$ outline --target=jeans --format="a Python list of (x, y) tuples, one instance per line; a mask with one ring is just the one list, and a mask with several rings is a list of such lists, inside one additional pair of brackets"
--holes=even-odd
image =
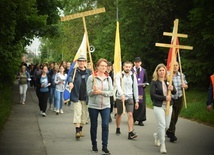
[(55, 94), (56, 106), (56, 110), (58, 110), (62, 109), (63, 99), (63, 92), (62, 92), (55, 90)]
[(101, 109), (103, 110), (88, 108), (90, 119), (91, 123), (90, 128), (91, 141), (93, 146), (97, 146), (97, 140), (96, 142), (97, 137), (97, 133), (98, 119), (98, 114), (100, 113), (102, 121), (102, 144), (103, 148), (107, 148), (108, 142), (109, 126), (110, 109), (111, 108)]
[(49, 103), (51, 106), (53, 102), (53, 104), (54, 106), (52, 107), (56, 107), (56, 103), (55, 92), (55, 88), (51, 87), (50, 90)]
[(21, 85), (20, 83), (19, 87), (20, 93), (20, 102), (25, 102), (26, 98), (26, 94), (28, 86), (28, 84), (25, 84)]
[(170, 106), (169, 113), (170, 114), (166, 116), (165, 111), (165, 107), (164, 105), (161, 107), (154, 106), (154, 111), (156, 118), (158, 122), (158, 129), (157, 136), (159, 140), (160, 138), (160, 143), (163, 144), (165, 144), (165, 133), (166, 131), (169, 127), (171, 118), (172, 110), (172, 106)]

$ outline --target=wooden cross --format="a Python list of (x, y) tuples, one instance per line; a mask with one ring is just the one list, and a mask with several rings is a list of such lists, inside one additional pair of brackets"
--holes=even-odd
[(84, 30), (87, 36), (87, 48), (89, 52), (89, 56), (91, 65), (92, 66), (91, 70), (92, 68), (92, 73), (94, 73), (93, 64), (92, 58), (91, 55), (89, 42), (87, 30), (86, 26), (85, 17), (86, 16), (94, 15), (97, 14), (105, 12), (105, 8), (103, 8), (105, 7), (93, 10), (83, 12), (70, 15), (69, 15), (62, 17), (61, 16), (61, 21), (66, 21), (78, 18), (81, 18), (82, 16), (83, 20)]
[[(171, 36), (175, 39), (173, 39), (173, 43), (172, 44), (156, 43), (155, 46), (170, 48), (172, 48), (172, 52), (171, 65), (170, 70), (169, 85), (172, 85), (173, 71), (173, 67), (175, 62), (176, 54), (176, 49), (182, 49), (191, 50), (194, 48), (191, 46), (178, 45), (177, 46), (176, 41), (178, 37), (186, 38), (189, 36), (185, 34), (178, 34), (178, 22), (179, 22), (177, 18), (175, 21), (174, 19), (174, 28), (173, 33), (169, 32), (164, 32), (163, 35), (167, 36)], [(170, 114), (169, 113), (170, 101), (167, 101), (166, 104), (166, 115)], [(169, 89), (167, 92), (168, 97), (169, 96), (171, 95), (171, 91)]]

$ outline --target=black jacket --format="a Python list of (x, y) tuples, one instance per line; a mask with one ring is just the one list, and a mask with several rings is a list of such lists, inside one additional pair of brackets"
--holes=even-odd
[[(164, 101), (166, 100), (166, 96), (163, 95), (163, 93), (162, 82), (158, 80), (156, 81), (152, 80), (150, 88), (150, 92), (151, 100), (153, 101), (153, 105), (159, 107), (161, 107), (163, 102)], [(172, 82), (173, 88), (173, 89), (171, 93), (174, 94), (176, 94), (176, 90), (174, 85), (173, 84)], [(166, 86), (168, 89), (168, 83), (169, 82), (165, 81)], [(171, 99), (170, 105), (174, 104), (173, 103), (173, 102)]]

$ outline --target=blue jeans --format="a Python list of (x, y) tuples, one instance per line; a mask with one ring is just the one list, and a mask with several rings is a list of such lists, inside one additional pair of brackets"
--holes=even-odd
[(97, 133), (98, 119), (98, 114), (100, 113), (102, 121), (102, 144), (103, 148), (107, 148), (108, 142), (109, 126), (109, 120), (110, 112), (110, 108), (108, 108), (100, 110), (96, 109), (88, 108), (90, 118), (91, 126), (90, 124), (90, 129), (91, 141), (93, 146), (97, 146), (97, 140), (96, 142), (97, 137)]
[(62, 109), (63, 97), (63, 92), (62, 92), (55, 90), (55, 94), (56, 106), (56, 110), (58, 110)]

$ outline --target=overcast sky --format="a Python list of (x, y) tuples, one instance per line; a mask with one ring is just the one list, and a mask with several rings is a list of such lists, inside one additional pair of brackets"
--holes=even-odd
[(34, 38), (34, 39), (31, 45), (30, 46), (26, 46), (26, 48), (31, 50), (32, 52), (36, 52), (37, 55), (39, 51), (40, 42), (38, 38)]

